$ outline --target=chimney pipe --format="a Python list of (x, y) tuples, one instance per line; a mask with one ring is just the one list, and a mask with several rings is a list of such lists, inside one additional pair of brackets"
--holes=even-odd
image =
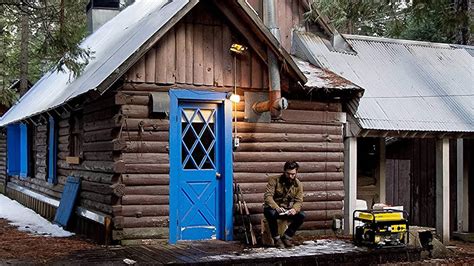
[(111, 19), (117, 15), (120, 11), (128, 6), (134, 2), (134, 0), (90, 0), (86, 8), (87, 18), (87, 26), (89, 34), (94, 32), (104, 24)]
[[(268, 65), (269, 77), (269, 101), (258, 102), (253, 105), (253, 110), (259, 113), (270, 111), (272, 119), (278, 119), (281, 115), (281, 110), (286, 109), (288, 104), (286, 99), (281, 97), (281, 85), (279, 68), (278, 64), (278, 60), (275, 54), (271, 49), (272, 48), (267, 48)], [(263, 0), (263, 17), (264, 23), (277, 40), (280, 41), (280, 31), (277, 25), (276, 20), (276, 15), (275, 0)]]

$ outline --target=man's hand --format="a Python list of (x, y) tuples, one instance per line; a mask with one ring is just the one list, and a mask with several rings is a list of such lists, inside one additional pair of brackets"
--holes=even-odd
[(278, 212), (276, 213), (282, 213), (288, 211), (286, 209), (281, 207), (277, 207), (275, 210)]
[(291, 210), (290, 208), (288, 215), (290, 215), (291, 216), (296, 214), (298, 212), (296, 210), (292, 208)]

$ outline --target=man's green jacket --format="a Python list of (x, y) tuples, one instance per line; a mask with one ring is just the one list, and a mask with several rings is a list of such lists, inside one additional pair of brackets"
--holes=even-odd
[(266, 187), (266, 190), (264, 194), (264, 207), (270, 207), (274, 209), (281, 207), (288, 209), (294, 208), (298, 213), (301, 209), (303, 201), (303, 185), (296, 177), (294, 180), (290, 180), (283, 175), (274, 176), (270, 177)]

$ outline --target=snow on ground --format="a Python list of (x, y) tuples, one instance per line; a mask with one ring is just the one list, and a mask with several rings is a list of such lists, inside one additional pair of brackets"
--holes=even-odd
[(32, 210), (25, 207), (19, 203), (8, 198), (1, 194), (0, 195), (0, 218), (8, 220), (10, 224), (17, 227), (21, 231), (28, 232), (36, 235), (56, 237), (68, 237), (74, 235), (73, 233), (66, 231), (61, 227), (57, 225), (53, 224), (36, 213)]
[(214, 261), (234, 259), (253, 258), (272, 258), (276, 257), (309, 256), (327, 254), (335, 254), (359, 251), (365, 251), (368, 249), (361, 247), (357, 247), (349, 242), (341, 240), (324, 240), (310, 241), (306, 241), (301, 245), (296, 246), (292, 248), (281, 249), (275, 248), (255, 248), (247, 249), (241, 253), (225, 254), (221, 255), (209, 256), (202, 258), (205, 261)]

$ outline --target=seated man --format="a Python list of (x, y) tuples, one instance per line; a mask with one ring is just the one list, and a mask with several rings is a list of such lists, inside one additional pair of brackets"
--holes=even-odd
[[(303, 185), (296, 177), (299, 166), (295, 161), (285, 162), (283, 174), (275, 176), (269, 178), (264, 195), (264, 215), (268, 223), (271, 234), (274, 240), (275, 246), (281, 248), (294, 246), (291, 240), (295, 233), (302, 224), (305, 217), (304, 212), (300, 211), (303, 203)], [(282, 237), (278, 233), (278, 228), (277, 219), (289, 219), (291, 222)]]

